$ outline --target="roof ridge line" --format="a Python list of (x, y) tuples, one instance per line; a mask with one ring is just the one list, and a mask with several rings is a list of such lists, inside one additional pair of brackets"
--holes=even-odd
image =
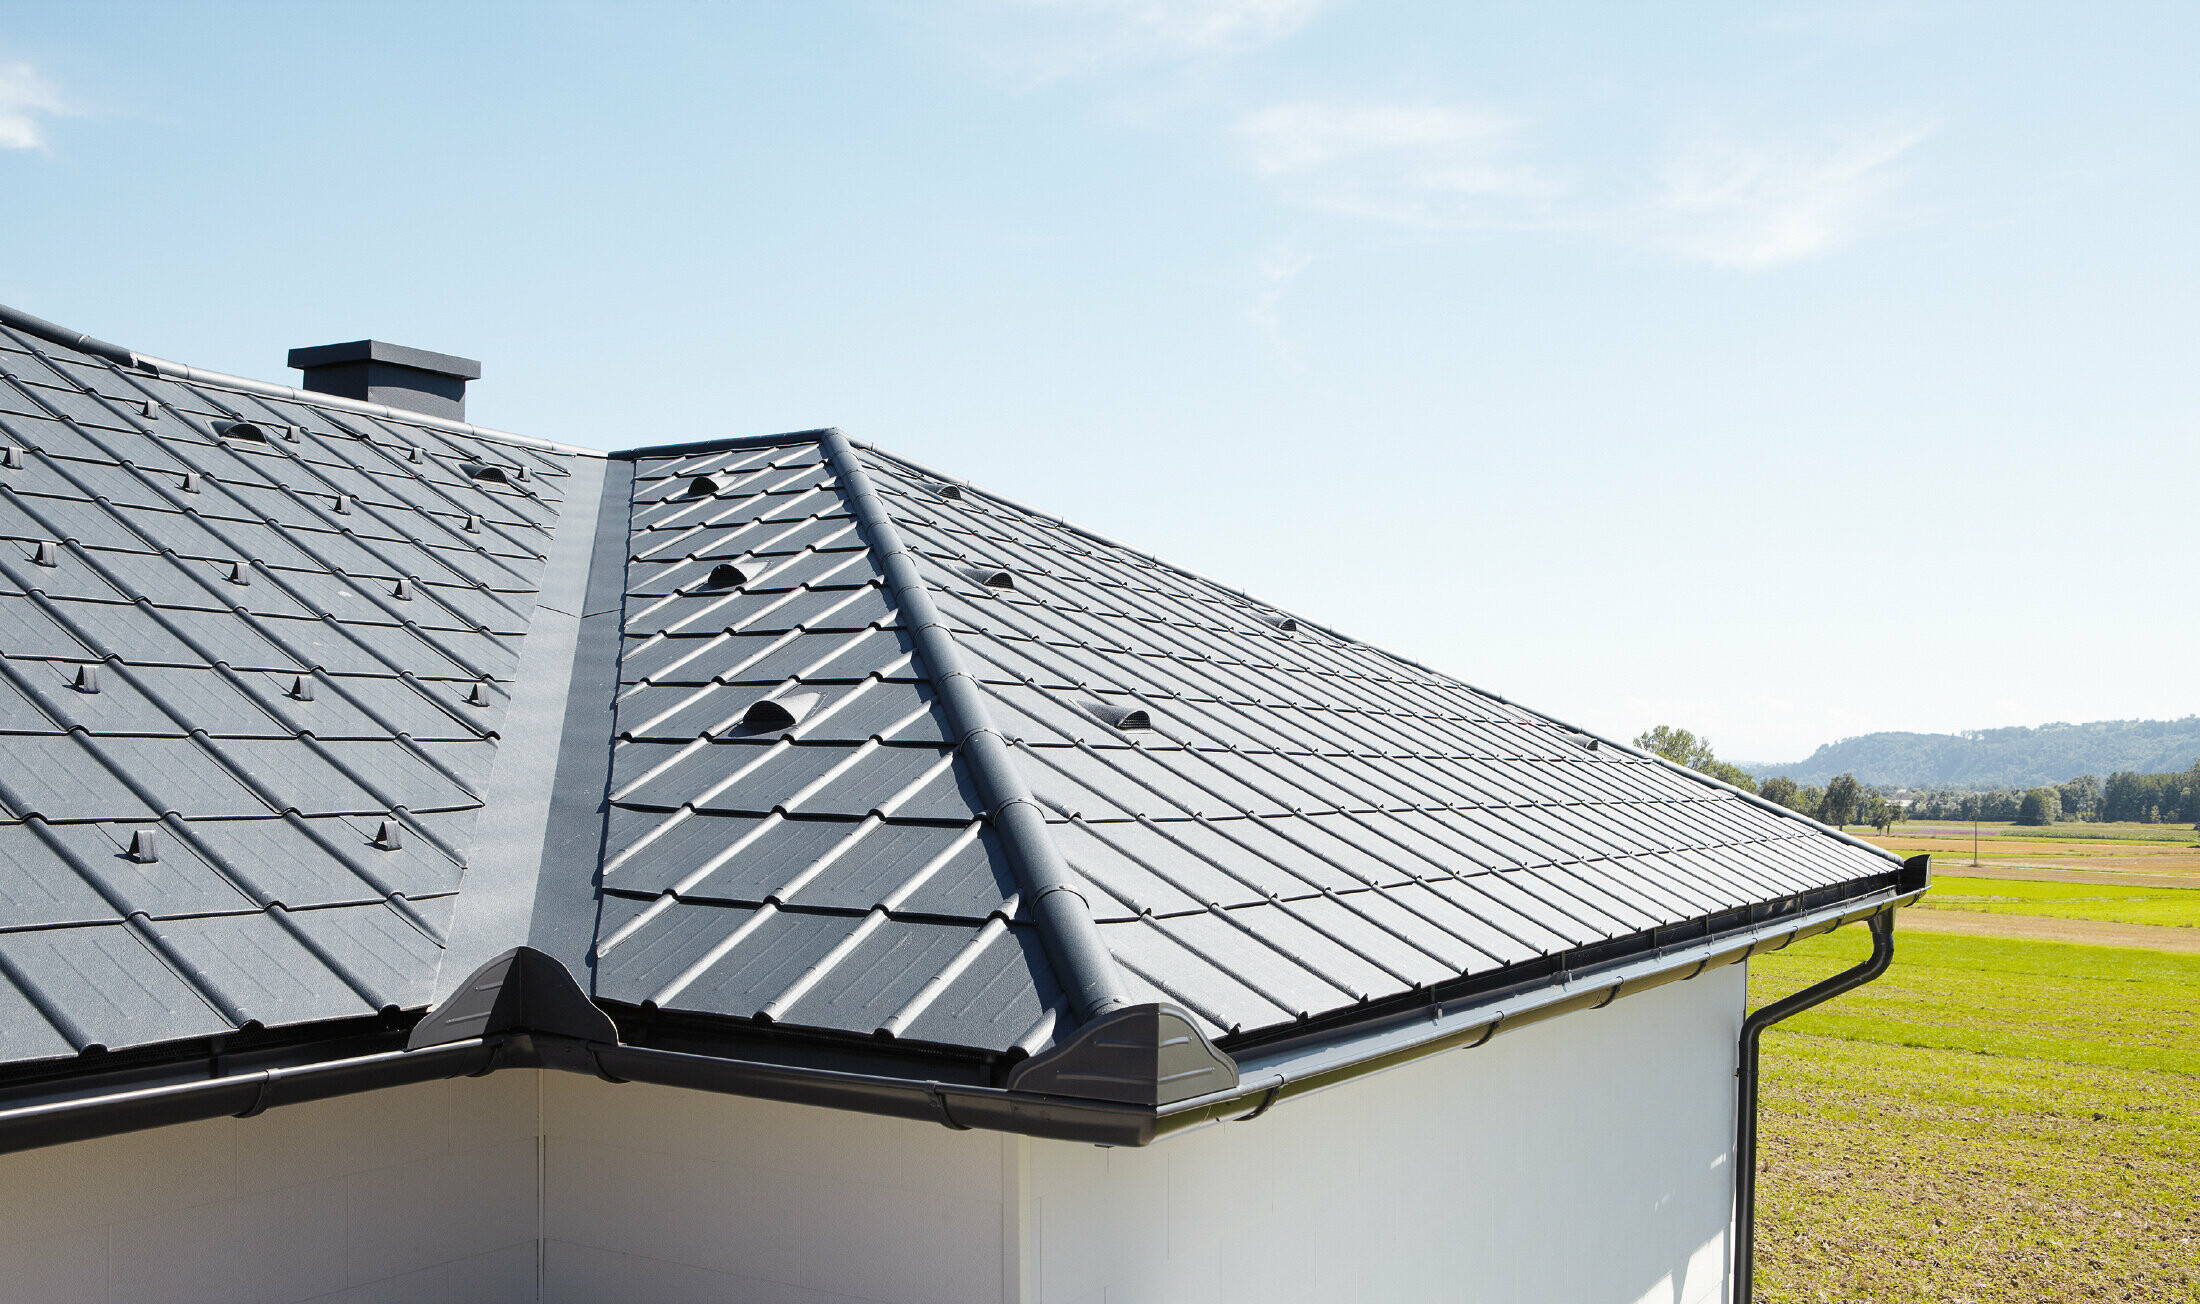
[(821, 431), (817, 441), (915, 643), (918, 659), (945, 712), (963, 758), (976, 777), (989, 822), (999, 836), (1035, 918), (1044, 948), (1081, 1023), (1133, 1004), (1120, 969), (1099, 932), (1080, 878), (1064, 859), (983, 698), (885, 506), (846, 436), (836, 428)]
[(37, 338), (101, 358), (122, 367), (266, 397), (275, 397), (312, 406), (321, 406), (464, 435), (576, 455), (606, 458), (606, 452), (387, 406), (199, 368), (142, 353), (70, 329), (15, 308), (0, 303), (0, 324)]

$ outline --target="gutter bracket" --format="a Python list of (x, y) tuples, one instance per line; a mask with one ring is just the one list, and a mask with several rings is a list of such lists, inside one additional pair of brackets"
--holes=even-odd
[(1237, 1086), (1240, 1078), (1235, 1061), (1210, 1043), (1185, 1011), (1170, 1004), (1150, 1003), (1120, 1009), (1085, 1023), (1066, 1041), (1019, 1065), (1008, 1075), (1007, 1089), (1155, 1107)]
[(619, 1043), (614, 1021), (588, 997), (567, 968), (553, 957), (532, 947), (518, 946), (491, 958), (460, 983), (442, 1004), (433, 1009), (415, 1026), (407, 1043), (408, 1050), (511, 1033), (538, 1033), (584, 1042)]

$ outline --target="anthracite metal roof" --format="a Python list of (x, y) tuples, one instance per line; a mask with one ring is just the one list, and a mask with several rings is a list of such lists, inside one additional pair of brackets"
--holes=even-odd
[(1678, 977), (1886, 908), (1922, 889), (1924, 868), (1043, 515), (828, 431), (602, 455), (179, 367), (0, 311), (0, 1101), (0, 1144), (25, 1144), (414, 1078), (525, 1062), (1090, 1139), (1139, 1141), (1528, 1020)]

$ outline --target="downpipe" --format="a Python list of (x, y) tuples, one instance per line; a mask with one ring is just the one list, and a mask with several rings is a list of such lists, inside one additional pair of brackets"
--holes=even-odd
[(1735, 1196), (1734, 1304), (1751, 1304), (1753, 1297), (1754, 1229), (1758, 1119), (1759, 1042), (1766, 1027), (1874, 980), (1887, 970), (1894, 956), (1894, 908), (1889, 908), (1868, 921), (1873, 938), (1873, 952), (1865, 961), (1756, 1011), (1743, 1022), (1739, 1046)]

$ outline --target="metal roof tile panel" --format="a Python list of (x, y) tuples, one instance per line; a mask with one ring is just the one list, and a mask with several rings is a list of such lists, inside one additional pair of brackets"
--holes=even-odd
[[(0, 475), (0, 731), (10, 730), (0, 800), (12, 822), (0, 824), (0, 1005), (37, 1010), (42, 1023), (0, 1026), (0, 1064), (91, 1043), (121, 1047), (349, 1017), (377, 1008), (363, 988), (416, 1007), (430, 990), (479, 799), (466, 791), (489, 772), (508, 694), (498, 687), (467, 703), (478, 676), (509, 677), (530, 618), (568, 454), (511, 451), (501, 444), (114, 367), (56, 344), (51, 366), (19, 350), (0, 354), (0, 372), (33, 382), (0, 384), (0, 440), (38, 449)], [(458, 461), (487, 456), (536, 470), (522, 486), (490, 491), (461, 472)], [(207, 420), (266, 422), (269, 444), (215, 439)], [(81, 667), (96, 675), (95, 692), (77, 687)], [(139, 402), (148, 394), (163, 406), (150, 420)], [(380, 836), (399, 805), (396, 842)], [(59, 542), (47, 567), (35, 544)]]

